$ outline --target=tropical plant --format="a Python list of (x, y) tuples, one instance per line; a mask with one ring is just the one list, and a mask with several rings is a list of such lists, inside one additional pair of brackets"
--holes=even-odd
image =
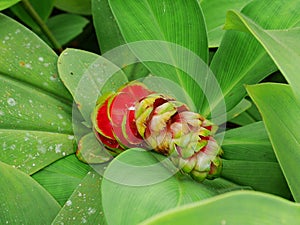
[[(300, 155), (300, 136), (299, 69), (300, 1), (245, 0), (241, 1), (207, 0), (94, 0), (90, 1), (48, 0), (41, 3), (36, 0), (6, 0), (0, 2), (0, 76), (1, 83), (0, 96), (0, 197), (1, 201), (0, 224), (200, 224), (297, 224), (300, 219), (300, 179), (298, 175)], [(191, 172), (195, 165), (185, 160), (216, 141), (218, 145), (203, 174)], [(218, 165), (222, 148), (222, 170), (219, 178), (203, 180), (214, 166)], [(171, 129), (173, 136), (161, 129), (176, 123), (181, 129)], [(205, 156), (196, 158), (203, 163)], [(215, 132), (213, 124), (220, 128)]]

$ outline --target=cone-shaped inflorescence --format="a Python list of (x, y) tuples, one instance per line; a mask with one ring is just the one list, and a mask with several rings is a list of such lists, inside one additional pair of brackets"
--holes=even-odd
[(97, 137), (111, 153), (117, 154), (128, 148), (135, 147), (140, 147), (150, 149), (170, 157), (173, 163), (184, 172), (190, 175), (196, 180), (201, 181), (206, 178), (212, 179), (220, 175), (222, 166), (220, 156), (222, 151), (215, 140), (212, 136), (217, 129), (217, 127), (198, 113), (191, 112), (185, 104), (165, 95), (156, 93), (150, 90), (143, 84), (139, 82), (132, 82), (121, 88), (115, 93), (103, 96), (99, 99), (92, 118), (95, 132)]

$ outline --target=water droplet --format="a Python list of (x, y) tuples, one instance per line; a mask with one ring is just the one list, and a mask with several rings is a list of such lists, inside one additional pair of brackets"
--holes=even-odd
[(56, 153), (60, 153), (61, 151), (62, 144), (55, 144), (55, 151)]
[(95, 213), (96, 211), (96, 209), (89, 207), (88, 210), (88, 214), (91, 215)]
[(4, 116), (6, 114), (4, 112), (0, 110), (0, 116)]
[(72, 201), (70, 200), (69, 199), (66, 203), (66, 206), (71, 206), (72, 205)]
[(7, 103), (11, 106), (15, 106), (16, 104), (16, 103), (15, 99), (11, 98), (8, 98)]
[(63, 116), (61, 114), (57, 114), (57, 115), (59, 119), (63, 119)]
[(38, 60), (41, 62), (45, 61), (44, 60), (44, 58), (42, 57), (38, 57)]
[[(74, 138), (74, 136), (73, 135), (69, 135), (68, 138), (69, 140), (73, 140)], [(1, 115), (1, 114), (0, 113), (0, 115)]]

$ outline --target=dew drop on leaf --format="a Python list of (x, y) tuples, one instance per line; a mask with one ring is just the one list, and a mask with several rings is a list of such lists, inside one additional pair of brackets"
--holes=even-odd
[(17, 105), (16, 104), (16, 103), (15, 99), (11, 98), (7, 98), (9, 99), (7, 101), (8, 105), (13, 106)]

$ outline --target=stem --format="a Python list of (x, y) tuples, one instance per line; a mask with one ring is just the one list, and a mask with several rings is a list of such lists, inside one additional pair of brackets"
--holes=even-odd
[(36, 11), (32, 6), (29, 0), (22, 0), (24, 7), (30, 15), (35, 21), (38, 24), (42, 31), (46, 36), (54, 47), (58, 52), (62, 52), (63, 51), (62, 47), (58, 41), (56, 39), (52, 33), (49, 29), (45, 22), (44, 22)]

